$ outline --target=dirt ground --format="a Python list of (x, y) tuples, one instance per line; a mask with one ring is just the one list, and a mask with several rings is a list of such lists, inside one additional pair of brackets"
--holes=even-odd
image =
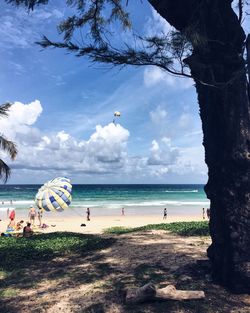
[[(73, 255), (61, 258), (57, 258), (48, 262), (37, 262), (30, 267), (13, 272), (9, 277), (0, 279), (4, 279), (6, 293), (0, 300), (0, 313), (34, 313), (66, 313), (70, 312), (81, 313), (149, 313), (181, 312), (214, 313), (218, 312), (233, 313), (250, 313), (250, 295), (233, 295), (221, 287), (212, 283), (209, 273), (209, 264), (206, 258), (206, 249), (209, 244), (209, 238), (193, 237), (182, 237), (163, 231), (148, 231), (121, 235), (101, 235), (113, 239), (112, 244), (107, 248), (89, 253), (85, 256)], [(178, 289), (197, 290), (204, 290), (206, 297), (202, 300), (157, 302), (134, 305), (126, 305), (124, 300), (127, 289), (141, 286), (150, 281), (161, 287), (173, 283)]]

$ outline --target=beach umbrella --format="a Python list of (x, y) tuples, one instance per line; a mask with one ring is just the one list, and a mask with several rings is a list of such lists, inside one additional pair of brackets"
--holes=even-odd
[(71, 194), (72, 190), (72, 186), (69, 179), (62, 177), (58, 177), (45, 183), (38, 191), (35, 198), (35, 203), (37, 207), (41, 210), (50, 211), (55, 211), (60, 212), (67, 208), (70, 205), (72, 198)]

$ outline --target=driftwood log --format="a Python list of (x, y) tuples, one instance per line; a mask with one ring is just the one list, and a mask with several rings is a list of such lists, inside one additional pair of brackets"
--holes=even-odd
[(173, 285), (169, 285), (163, 288), (157, 289), (155, 285), (151, 283), (149, 283), (139, 288), (128, 290), (126, 296), (126, 303), (130, 304), (139, 303), (156, 300), (188, 300), (201, 299), (205, 298), (205, 295), (203, 291), (178, 290)]

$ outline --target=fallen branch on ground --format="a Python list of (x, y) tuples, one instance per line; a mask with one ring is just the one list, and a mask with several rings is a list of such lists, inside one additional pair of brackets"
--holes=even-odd
[(188, 300), (201, 299), (205, 298), (205, 295), (203, 291), (178, 290), (173, 285), (169, 285), (163, 288), (157, 289), (155, 285), (151, 283), (149, 283), (139, 288), (128, 290), (126, 296), (126, 303), (140, 303), (155, 300)]

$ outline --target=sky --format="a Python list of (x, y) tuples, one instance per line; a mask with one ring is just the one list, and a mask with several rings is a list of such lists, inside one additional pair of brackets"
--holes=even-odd
[[(204, 161), (204, 149), (202, 145), (202, 132), (196, 93), (192, 79), (172, 77), (156, 67), (128, 67), (120, 69), (91, 63), (88, 59), (76, 57), (62, 50), (44, 49), (34, 43), (44, 35), (52, 39), (60, 38), (55, 25), (72, 12), (72, 8), (67, 8), (64, 1), (54, 0), (47, 6), (41, 6), (29, 14), (24, 8), (15, 8), (1, 1), (0, 7), (1, 17), (0, 40), (0, 103), (13, 102), (8, 118), (0, 118), (0, 132), (16, 143), (18, 148), (18, 155), (15, 161), (11, 161), (5, 153), (1, 151), (1, 158), (11, 166), (12, 174), (8, 182), (12, 184), (29, 183), (41, 183), (59, 176), (67, 176), (74, 183), (88, 184), (137, 183), (181, 184), (190, 183), (207, 183), (207, 168)], [(147, 1), (130, 3), (129, 10), (135, 29), (145, 35), (150, 35), (168, 31), (170, 27), (153, 9)], [(131, 35), (124, 33), (114, 40), (119, 41), (131, 40)], [(121, 112), (121, 116), (113, 123), (115, 110)]]

